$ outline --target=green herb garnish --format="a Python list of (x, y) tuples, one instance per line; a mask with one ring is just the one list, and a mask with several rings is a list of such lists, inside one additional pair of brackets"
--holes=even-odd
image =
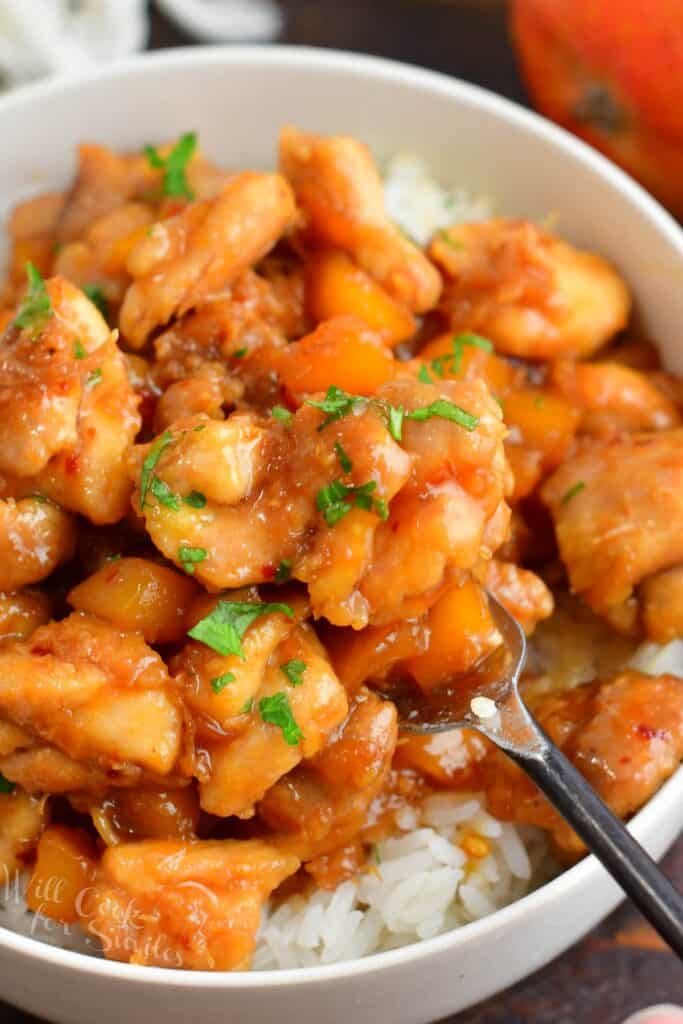
[(165, 482), (158, 477), (154, 476), (152, 480), (149, 489), (151, 493), (157, 500), (162, 505), (176, 512), (180, 510), (181, 500), (178, 495), (174, 494)]
[(262, 720), (266, 723), (274, 725), (281, 729), (284, 740), (287, 744), (292, 746), (297, 745), (304, 736), (294, 718), (287, 694), (283, 691), (263, 698), (259, 702), (259, 709)]
[(581, 481), (578, 481), (565, 493), (561, 500), (562, 506), (567, 505), (570, 501), (584, 490), (586, 486), (585, 482)]
[(293, 659), (280, 665), (280, 669), (287, 679), (291, 686), (296, 687), (303, 685), (303, 674), (308, 666), (304, 661), (297, 659)]
[(460, 250), (464, 249), (464, 244), (459, 240), (453, 239), (449, 234), (447, 229), (441, 229), (438, 233), (439, 237), (446, 243), (452, 247), (456, 249)]
[(358, 406), (364, 404), (367, 400), (360, 396), (353, 396), (335, 386), (329, 386), (325, 398), (321, 401), (307, 399), (305, 403), (327, 414), (326, 418), (318, 429), (321, 430), (331, 423), (347, 415)]
[(209, 554), (204, 548), (181, 545), (178, 550), (178, 557), (185, 572), (190, 575), (194, 574), (196, 565), (205, 560)]
[(74, 357), (79, 360), (80, 360), (86, 357), (87, 353), (80, 339), (76, 339), (74, 343)]
[(98, 309), (105, 320), (108, 318), (109, 308), (107, 299), (101, 286), (94, 284), (85, 284), (82, 289), (84, 293), (89, 299)]
[(294, 619), (294, 610), (286, 604), (270, 603), (246, 603), (221, 600), (209, 614), (188, 631), (189, 636), (201, 642), (223, 656), (236, 655), (244, 660), (245, 656), (241, 642), (242, 637), (248, 628), (256, 619), (272, 613), (282, 613)]
[(13, 324), (22, 330), (27, 330), (34, 334), (39, 332), (53, 312), (51, 301), (43, 278), (33, 263), (27, 261), (26, 270), (28, 285), (28, 290), (21, 303)]
[(190, 493), (182, 498), (183, 503), (193, 508), (198, 509), (205, 507), (207, 500), (205, 495), (193, 489)]
[(163, 194), (170, 197), (184, 197), (191, 201), (195, 196), (188, 183), (186, 175), (187, 164), (197, 148), (197, 134), (193, 132), (183, 135), (165, 158), (160, 155), (156, 147), (149, 145), (144, 148), (144, 152), (151, 166), (164, 171), (163, 184)]
[(291, 575), (292, 567), (290, 560), (283, 559), (278, 566), (274, 578), (276, 583), (283, 583), (290, 579)]
[(147, 494), (153, 478), (154, 471), (162, 455), (167, 448), (174, 443), (174, 437), (170, 431), (165, 431), (158, 440), (154, 442), (142, 464), (141, 472), (140, 491), (140, 510), (144, 512)]
[(250, 698), (246, 700), (239, 713), (242, 714), (246, 714), (250, 713), (252, 709), (254, 704), (254, 698)]
[(12, 782), (7, 779), (0, 772), (0, 793), (4, 794), (8, 794), (12, 792), (15, 788), (16, 784)]
[(284, 422), (288, 422), (293, 418), (293, 414), (286, 408), (280, 405), (276, 405), (271, 410), (271, 414), (274, 419), (284, 423)]
[(341, 480), (334, 480), (316, 493), (316, 504), (329, 526), (335, 526), (354, 506), (369, 511), (374, 509), (380, 518), (385, 519), (388, 515), (386, 501), (374, 499), (373, 494), (377, 486), (374, 480), (358, 487), (344, 484)]
[(248, 351), (248, 347), (242, 347), (232, 353), (232, 357), (235, 358), (240, 359), (247, 355)]
[(94, 387), (100, 383), (102, 379), (102, 369), (98, 367), (90, 373), (86, 381), (86, 387), (90, 388)]
[(212, 689), (214, 693), (219, 694), (228, 685), (234, 682), (236, 677), (233, 672), (228, 672), (212, 679), (210, 683)]
[(349, 473), (353, 470), (353, 465), (351, 460), (339, 442), (335, 442), (334, 447), (336, 453), (340, 463), (345, 473)]
[(427, 406), (416, 409), (405, 414), (405, 418), (419, 422), (423, 422), (432, 418), (439, 418), (454, 422), (469, 431), (473, 431), (479, 423), (479, 419), (452, 402), (442, 399), (438, 399)]
[(422, 364), (419, 371), (418, 375), (418, 379), (422, 382), (428, 384), (432, 384), (433, 382), (428, 370), (424, 364)]

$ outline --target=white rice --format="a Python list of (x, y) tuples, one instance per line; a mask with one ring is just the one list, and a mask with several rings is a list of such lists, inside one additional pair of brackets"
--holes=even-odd
[[(264, 912), (253, 965), (257, 970), (311, 966), (362, 957), (378, 951), (403, 946), (464, 925), (504, 907), (545, 882), (558, 870), (549, 853), (545, 834), (537, 829), (505, 823), (489, 815), (482, 794), (441, 793), (427, 797), (419, 807), (403, 807), (393, 812), (397, 834), (378, 843), (365, 872), (330, 891), (314, 890), (307, 896), (295, 895)], [(581, 624), (563, 607), (537, 632), (533, 669), (553, 676), (552, 684), (570, 686), (625, 663), (651, 675), (669, 672), (683, 677), (683, 640), (661, 647), (617, 642), (594, 617), (586, 616)], [(492, 203), (486, 198), (474, 199), (459, 188), (446, 188), (436, 183), (419, 157), (404, 152), (391, 160), (386, 169), (385, 192), (388, 215), (414, 240), (425, 245), (436, 231), (457, 222), (491, 217)], [(0, 926), (54, 945), (92, 955), (101, 955), (98, 944), (75, 926), (64, 927), (28, 911), (24, 899), (25, 879), (0, 887)], [(450, 771), (468, 760), (458, 732), (433, 737), (430, 748)], [(472, 835), (488, 843), (486, 856), (475, 858), (463, 846)], [(567, 644), (567, 630), (571, 624), (572, 643)]]
[[(441, 933), (487, 915), (519, 898), (549, 877), (555, 870), (542, 831), (500, 822), (487, 813), (483, 795), (444, 793), (427, 797), (419, 808), (398, 810), (394, 815), (398, 834), (377, 844), (366, 870), (354, 880), (346, 881), (333, 891), (314, 891), (310, 896), (295, 895), (264, 916), (253, 966), (258, 970), (331, 963), (409, 944)], [(484, 837), (489, 849), (485, 857), (473, 858), (462, 845), (470, 836)], [(451, 734), (450, 742), (458, 745), (458, 734)]]
[(416, 154), (404, 152), (396, 155), (386, 164), (384, 182), (385, 204), (388, 216), (408, 235), (421, 245), (426, 245), (436, 231), (460, 222), (488, 219), (492, 214), (492, 201), (486, 197), (474, 198), (462, 188), (444, 186), (434, 180), (426, 164)]

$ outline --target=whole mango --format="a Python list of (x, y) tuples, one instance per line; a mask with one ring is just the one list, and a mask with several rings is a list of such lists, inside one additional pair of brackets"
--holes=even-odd
[(510, 0), (511, 33), (530, 94), (539, 110), (609, 156), (635, 177), (679, 217), (683, 219), (683, 0)]

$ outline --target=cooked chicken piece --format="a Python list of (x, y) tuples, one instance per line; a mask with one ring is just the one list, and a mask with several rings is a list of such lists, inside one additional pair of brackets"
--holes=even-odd
[(678, 565), (673, 568), (657, 573), (647, 578), (640, 586), (638, 595), (641, 621), (646, 637), (655, 643), (664, 644), (683, 636), (683, 565)]
[[(354, 700), (345, 722), (316, 757), (303, 763), (271, 788), (257, 806), (257, 815), (275, 834), (271, 840), (279, 849), (295, 854), (300, 860), (310, 862), (326, 856), (351, 842), (366, 824), (370, 806), (382, 788), (389, 772), (398, 736), (396, 711), (393, 705), (380, 699), (368, 690), (361, 690)], [(313, 863), (309, 866), (315, 873), (321, 865)]]
[[(22, 739), (17, 739), (11, 752), (2, 753), (0, 757), (0, 772), (28, 792), (35, 795), (46, 793), (53, 795), (87, 793), (103, 796), (112, 785), (132, 785), (139, 782), (140, 775), (132, 772), (112, 778), (106, 771), (94, 768), (92, 764), (73, 760), (55, 747), (35, 745), (35, 739), (25, 732)], [(6, 730), (5, 723), (0, 722), (0, 730)]]
[(127, 292), (120, 314), (120, 327), (125, 338), (133, 348), (142, 347), (153, 330), (166, 325), (172, 318), (181, 316), (231, 285), (246, 271), (266, 255), (283, 235), (297, 223), (297, 213), (291, 188), (280, 175), (245, 172), (230, 179), (215, 199), (196, 201), (178, 215), (156, 224), (149, 237), (145, 237), (132, 249), (126, 266), (134, 280)]
[[(254, 805), (278, 779), (304, 759), (315, 755), (347, 714), (347, 698), (310, 626), (298, 626), (282, 612), (261, 617), (248, 630), (243, 641), (244, 660), (237, 655), (222, 656), (202, 643), (190, 643), (176, 660), (174, 668), (191, 712), (195, 717), (195, 773), (199, 778), (202, 809), (222, 817), (233, 815), (251, 817)], [(283, 703), (275, 722), (267, 710)], [(300, 670), (292, 675), (289, 665)]]
[(74, 184), (67, 198), (58, 226), (57, 237), (60, 242), (67, 243), (82, 239), (92, 224), (134, 198), (153, 188), (160, 180), (159, 171), (155, 172), (144, 155), (120, 155), (103, 146), (85, 143), (80, 146), (78, 152), (79, 165)]
[(11, 591), (30, 583), (38, 582), (48, 577), (52, 571), (71, 557), (74, 551), (76, 542), (76, 525), (72, 516), (39, 494), (16, 501), (11, 497), (0, 501), (0, 590)]
[(118, 307), (122, 301), (130, 279), (126, 266), (128, 255), (137, 242), (151, 230), (156, 218), (155, 210), (149, 203), (130, 202), (115, 209), (94, 221), (80, 240), (63, 244), (55, 254), (53, 272), (66, 278), (80, 287), (93, 286), (100, 288), (111, 315), (111, 306)]
[(46, 821), (46, 798), (29, 795), (16, 787), (13, 791), (0, 793), (0, 881), (5, 887), (17, 871), (25, 867), (24, 859), (30, 856), (35, 848)]
[(172, 384), (159, 399), (156, 407), (154, 425), (156, 431), (161, 432), (177, 421), (189, 417), (203, 414), (214, 419), (223, 419), (223, 405), (233, 406), (243, 395), (243, 386), (237, 378), (231, 377), (220, 363), (208, 362), (202, 364), (196, 372), (189, 376)]
[(583, 411), (580, 432), (602, 439), (608, 439), (625, 432), (671, 429), (682, 422), (674, 403), (643, 373), (615, 363), (580, 363), (564, 360), (554, 364), (550, 378), (551, 386), (564, 397)]
[(476, 574), (483, 586), (516, 618), (527, 634), (531, 634), (539, 622), (551, 616), (554, 608), (554, 600), (551, 592), (541, 578), (534, 573), (517, 565), (495, 559), (491, 559), (478, 567)]
[(487, 222), (459, 224), (436, 236), (430, 247), (430, 255), (447, 276), (441, 305), (454, 331), (475, 331), (490, 339), (501, 352), (528, 359), (544, 359), (588, 355), (602, 346), (627, 323), (631, 299), (622, 280), (606, 261), (592, 253), (578, 250), (529, 222), (494, 219)]
[[(390, 436), (379, 414), (370, 409), (342, 419), (319, 432), (321, 413), (305, 405), (288, 425), (248, 413), (236, 413), (224, 422), (196, 418), (180, 422), (150, 445), (138, 446), (131, 452), (131, 473), (135, 482), (134, 508), (142, 512), (150, 537), (166, 556), (182, 565), (180, 548), (189, 546), (205, 551), (207, 556), (195, 565), (195, 579), (214, 589), (272, 580), (280, 563), (303, 552), (315, 530), (330, 531), (316, 503), (317, 492), (344, 474), (333, 445), (339, 442), (353, 461), (353, 479), (358, 486), (374, 481), (376, 497), (389, 501), (410, 473), (410, 459)], [(206, 498), (206, 505), (197, 509), (181, 501), (176, 509), (153, 495), (159, 488), (148, 475), (144, 498), (141, 492), (143, 464), (158, 453), (159, 457), (153, 468), (153, 477), (183, 499), (195, 490)], [(368, 512), (367, 532), (373, 531), (380, 518)]]
[(281, 300), (270, 283), (258, 274), (249, 270), (238, 278), (225, 295), (204, 302), (199, 309), (187, 314), (156, 338), (154, 344), (156, 360), (154, 371), (156, 380), (164, 387), (195, 372), (206, 362), (228, 363), (233, 373), (239, 373), (248, 385), (252, 374), (252, 357), (262, 349), (268, 351), (285, 346), (289, 333), (291, 316), (286, 303)]
[[(146, 770), (163, 775), (171, 772), (180, 752), (182, 714), (166, 668), (160, 657), (135, 633), (124, 634), (100, 619), (76, 612), (63, 621), (38, 628), (29, 641), (6, 645), (0, 652), (0, 716), (32, 735), (39, 746), (53, 745), (73, 760), (116, 774)], [(11, 769), (5, 759), (1, 768), (13, 782)]]
[(473, 431), (441, 417), (405, 422), (402, 443), (412, 460), (411, 478), (390, 505), (388, 520), (380, 525), (375, 534), (372, 559), (358, 587), (363, 606), (355, 611), (355, 621), (331, 619), (335, 624), (384, 623), (419, 613), (437, 597), (450, 572), (472, 568), (480, 558), (488, 558), (506, 538), (510, 513), (504, 499), (508, 473), (502, 443), (505, 432), (499, 407), (482, 382), (439, 382), (438, 387), (411, 381), (395, 381), (382, 387), (377, 396), (409, 413), (442, 399), (463, 409), (478, 421)]
[(78, 420), (86, 376), (92, 369), (89, 356), (108, 342), (110, 331), (95, 307), (77, 288), (61, 278), (55, 278), (36, 288), (37, 312), (12, 323), (0, 340), (0, 471), (20, 477), (31, 477), (40, 472), (54, 455), (77, 444), (79, 426)]
[(40, 492), (59, 504), (90, 517), (96, 523), (114, 522), (124, 515), (131, 489), (122, 460), (140, 425), (136, 398), (128, 380), (125, 361), (100, 313), (84, 294), (62, 278), (54, 278), (44, 284), (39, 282), (33, 302), (41, 307), (39, 313), (25, 313), (23, 308), (0, 342), (0, 471), (20, 478), (17, 493)]
[(635, 435), (604, 444), (594, 444), (566, 461), (542, 487), (541, 496), (553, 516), (561, 558), (566, 567), (573, 592), (581, 593), (593, 610), (602, 615), (627, 600), (636, 586), (650, 575), (683, 562), (683, 533), (679, 527), (683, 511), (683, 429), (648, 435)]
[(110, 959), (173, 968), (201, 970), (247, 970), (255, 945), (262, 907), (272, 891), (300, 867), (297, 859), (259, 841), (216, 841), (194, 842), (151, 840), (112, 847), (105, 852), (92, 893), (83, 903), (83, 926), (102, 942), (103, 953)]
[(0, 593), (0, 641), (10, 639), (27, 639), (38, 627), (47, 623), (51, 616), (51, 601), (48, 595), (37, 589), (26, 588), (18, 591)]
[(344, 250), (382, 285), (388, 293), (415, 312), (424, 312), (436, 305), (441, 288), (440, 275), (419, 249), (397, 229), (385, 213), (382, 182), (369, 150), (358, 140), (348, 137), (326, 137), (302, 132), (289, 126), (280, 135), (280, 164), (282, 172), (292, 185), (299, 205), (307, 218), (306, 233), (312, 241)]
[(12, 308), (16, 305), (25, 287), (27, 262), (33, 263), (42, 274), (50, 274), (53, 263), (55, 247), (55, 234), (59, 218), (65, 202), (65, 195), (61, 192), (48, 192), (18, 204), (12, 211), (7, 227), (11, 242), (11, 252), (9, 272), (2, 295), (3, 303)]
[[(534, 712), (541, 725), (588, 780), (616, 815), (625, 819), (641, 807), (677, 767), (683, 755), (683, 680), (672, 676), (651, 677), (635, 672), (625, 672), (543, 699)], [(582, 854), (585, 847), (568, 825), (548, 804), (525, 774), (501, 753), (493, 750), (486, 763), (487, 793), (491, 813), (505, 819), (538, 825), (549, 830), (560, 852), (570, 857)]]

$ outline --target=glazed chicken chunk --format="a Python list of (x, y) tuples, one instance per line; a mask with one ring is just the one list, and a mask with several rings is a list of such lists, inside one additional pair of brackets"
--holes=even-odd
[(651, 576), (683, 561), (683, 537), (679, 528), (683, 507), (683, 432), (679, 429), (650, 434), (640, 434), (603, 444), (594, 444), (567, 460), (543, 486), (541, 494), (553, 517), (561, 557), (566, 567), (573, 591), (582, 595), (594, 611), (604, 615), (611, 614), (630, 599), (638, 587)]
[(115, 846), (105, 852), (94, 887), (83, 902), (83, 925), (102, 941), (104, 954), (111, 959), (163, 967), (202, 970), (243, 970), (249, 967), (263, 904), (273, 890), (299, 867), (298, 859), (259, 841), (223, 841), (196, 842), (150, 841)]
[(290, 126), (282, 131), (280, 143), (280, 164), (282, 172), (292, 185), (299, 205), (307, 219), (306, 231), (315, 242), (344, 250), (364, 269), (381, 283), (388, 293), (416, 312), (424, 312), (435, 305), (441, 288), (440, 276), (420, 250), (393, 225), (385, 214), (382, 183), (369, 151), (363, 144), (349, 137), (325, 137), (304, 133)]
[[(311, 627), (296, 624), (294, 609), (287, 605), (262, 603), (250, 592), (244, 593), (245, 603), (219, 601), (190, 633), (195, 636), (174, 661), (174, 670), (193, 720), (194, 752), (191, 770), (198, 777), (201, 805), (205, 811), (225, 817), (232, 815), (251, 817), (255, 804), (275, 782), (305, 758), (314, 757), (347, 714), (347, 697)], [(239, 653), (227, 653), (220, 634), (220, 622), (245, 612), (258, 617), (247, 630)]]
[[(101, 773), (139, 778), (142, 771), (166, 775), (174, 766), (180, 752), (182, 713), (163, 660), (136, 633), (124, 634), (103, 621), (79, 612), (60, 622), (39, 627), (28, 641), (14, 643), (0, 650), (0, 718), (26, 733), (0, 761), (0, 772), (13, 781), (29, 782), (17, 773), (27, 761), (19, 756), (27, 751), (44, 756), (44, 748), (55, 748), (58, 756), (48, 758), (55, 766), (55, 784), (41, 771), (39, 788), (63, 792), (62, 773), (72, 761), (92, 768), (94, 784), (101, 782)], [(67, 788), (83, 776), (76, 768), (72, 777), (68, 777)]]
[[(586, 684), (562, 694), (547, 696), (533, 711), (544, 729), (588, 780), (615, 814), (625, 819), (641, 807), (677, 767), (683, 754), (683, 679), (671, 676), (652, 677), (635, 672), (624, 672), (613, 677)], [(538, 792), (532, 782), (510, 761), (498, 752), (492, 752), (486, 769), (487, 793), (493, 814), (520, 822), (539, 825), (550, 832), (560, 852), (572, 859), (584, 852), (583, 844), (569, 826)]]
[(500, 352), (523, 358), (540, 359), (589, 355), (602, 346), (627, 323), (631, 299), (622, 280), (606, 261), (595, 254), (579, 250), (528, 222), (496, 219), (484, 222), (458, 225), (435, 237), (429, 252), (447, 277), (441, 305), (454, 331), (472, 330), (489, 338)]

